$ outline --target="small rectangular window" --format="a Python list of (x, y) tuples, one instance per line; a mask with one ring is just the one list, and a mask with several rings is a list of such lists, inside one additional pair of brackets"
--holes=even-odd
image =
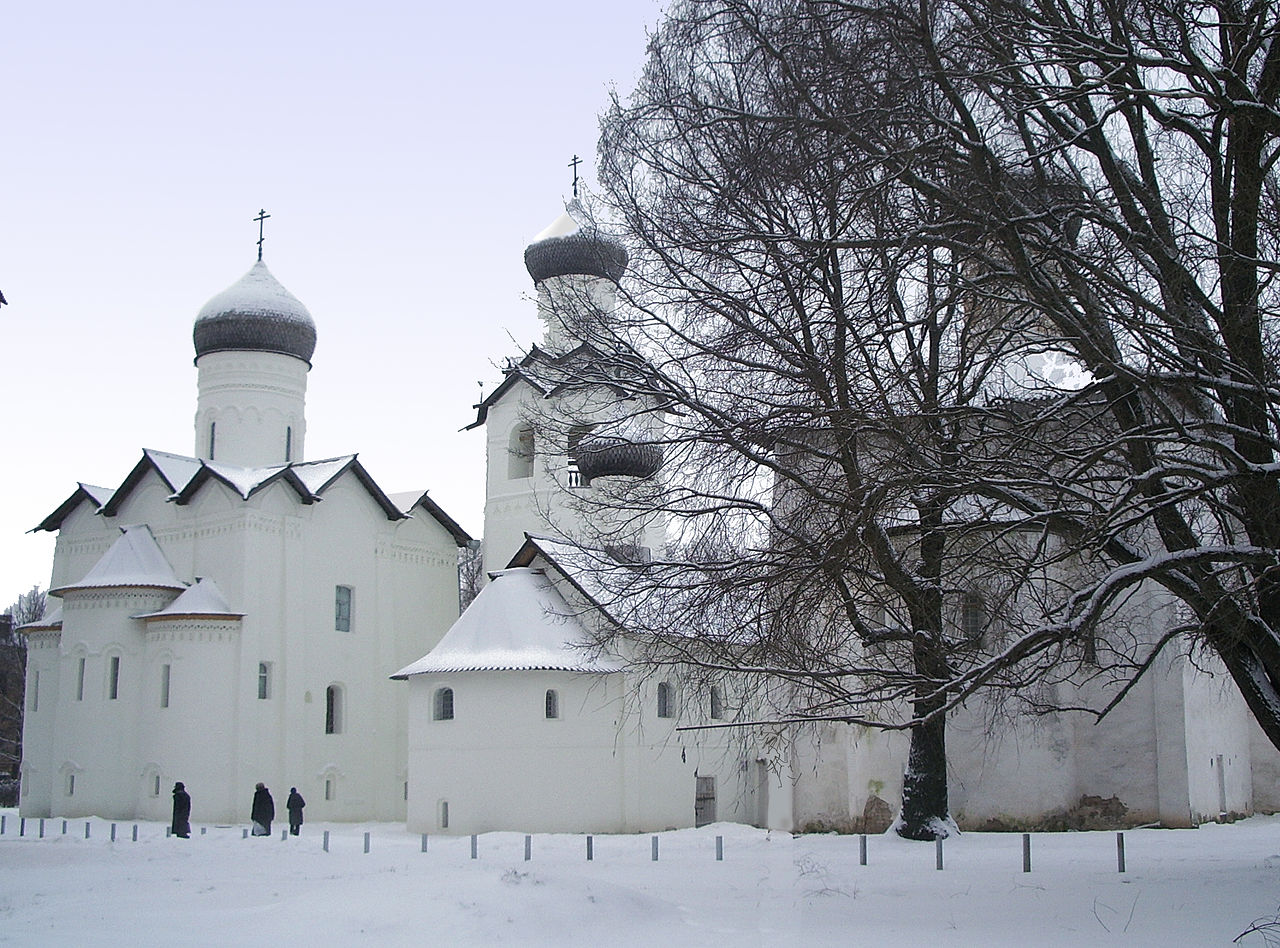
[(261, 700), (268, 700), (271, 696), (271, 663), (265, 662), (260, 662), (258, 668), (258, 678), (257, 697)]
[(83, 701), (86, 664), (86, 658), (80, 657), (78, 663), (78, 671), (76, 697), (76, 701)]
[(118, 700), (119, 694), (120, 656), (111, 656), (109, 663), (108, 688), (108, 700)]
[(442, 829), (447, 829), (449, 826), (449, 805), (447, 801), (440, 801), (440, 807), (439, 824)]
[(73, 796), (75, 791), (75, 774), (69, 774), (67, 782), (67, 796)]
[(160, 707), (165, 708), (169, 707), (170, 697), (171, 664), (163, 664), (161, 667), (161, 676)]
[(718, 720), (723, 718), (723, 706), (720, 688), (717, 686), (711, 686), (710, 691), (710, 717), (714, 720)]
[(159, 796), (161, 789), (161, 778), (159, 774), (155, 774), (154, 778), (152, 796)]
[(333, 796), (332, 795), (333, 788), (331, 779), (326, 779), (324, 789), (324, 799), (327, 801), (332, 800)]
[(353, 591), (351, 587), (339, 585), (335, 591), (335, 627), (337, 631), (347, 632), (351, 631), (352, 619)]

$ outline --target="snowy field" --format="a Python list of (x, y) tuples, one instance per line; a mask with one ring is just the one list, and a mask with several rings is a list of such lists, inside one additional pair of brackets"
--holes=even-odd
[[(595, 836), (589, 863), (584, 836), (533, 836), (528, 862), (522, 834), (480, 835), (474, 860), (469, 837), (431, 837), (423, 854), (419, 838), (397, 825), (307, 824), (299, 838), (246, 839), (240, 826), (195, 826), (191, 840), (165, 838), (165, 825), (153, 823), (119, 824), (114, 844), (107, 821), (86, 820), (48, 820), (41, 840), (37, 821), (28, 820), (22, 837), (15, 810), (2, 810), (6, 826), (0, 838), (0, 943), (20, 945), (340, 945), (366, 942), (384, 945), (718, 945), (1225, 945), (1255, 922), (1280, 912), (1280, 816), (1188, 831), (1133, 830), (1125, 834), (1126, 873), (1118, 873), (1115, 833), (1036, 834), (1032, 839), (1032, 873), (1023, 873), (1021, 835), (971, 833), (945, 843), (943, 872), (936, 869), (936, 847), (880, 835), (868, 839), (868, 866), (859, 865), (859, 837), (793, 836), (730, 824), (659, 834), (659, 861), (653, 862), (650, 836)], [(1280, 944), (1258, 931), (1240, 944)], [(723, 836), (723, 861), (716, 861), (716, 836)], [(322, 845), (323, 830), (330, 830), (329, 852)]]

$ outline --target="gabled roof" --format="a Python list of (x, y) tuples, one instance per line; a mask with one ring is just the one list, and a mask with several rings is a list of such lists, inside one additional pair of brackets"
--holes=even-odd
[(117, 587), (183, 590), (187, 588), (177, 577), (155, 540), (150, 528), (144, 524), (122, 528), (122, 534), (82, 579), (75, 583), (49, 590), (50, 595), (63, 595), (66, 591)]
[(114, 490), (79, 483), (76, 490), (57, 508), (40, 523), (28, 532), (34, 532), (42, 530), (53, 531), (60, 529), (61, 525), (70, 514), (83, 503), (91, 504), (96, 511), (111, 500)]
[(453, 538), (458, 547), (464, 547), (472, 541), (472, 537), (436, 503), (428, 495), (427, 491), (414, 491), (412, 492), (402, 492), (389, 495), (393, 503), (407, 516), (412, 516), (415, 507), (421, 507), (443, 527)]
[(473, 406), (477, 411), (477, 419), (462, 430), (470, 430), (485, 423), (489, 408), (502, 399), (509, 390), (522, 381), (532, 385), (542, 396), (548, 393), (526, 370), (535, 362), (549, 357), (535, 345), (520, 361), (511, 360), (503, 371), (504, 379), (492, 392), (479, 403)]
[(591, 673), (610, 673), (623, 670), (621, 663), (601, 655), (584, 626), (542, 570), (522, 568), (497, 571), (481, 592), (430, 653), (390, 677), (401, 680), (421, 674), (495, 670), (556, 670)]
[(244, 614), (232, 611), (223, 593), (214, 580), (200, 577), (196, 582), (165, 608), (156, 612), (137, 615), (133, 617), (148, 620), (182, 618), (196, 619), (215, 618), (242, 618)]

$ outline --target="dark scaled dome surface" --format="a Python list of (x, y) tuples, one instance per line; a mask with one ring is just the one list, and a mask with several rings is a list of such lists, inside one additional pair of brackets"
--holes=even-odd
[(576, 199), (568, 205), (565, 213), (539, 234), (525, 250), (524, 259), (528, 272), (535, 282), (566, 275), (586, 275), (607, 278), (617, 284), (625, 271), (628, 261), (628, 254), (622, 245), (602, 234), (589, 223), (584, 224), (586, 217)]
[(574, 458), (581, 476), (589, 484), (594, 478), (612, 476), (643, 478), (651, 477), (661, 468), (664, 458), (662, 446), (651, 443), (636, 443), (628, 438), (615, 435), (588, 435), (581, 440), (574, 451)]
[(240, 280), (208, 301), (201, 310), (194, 324), (193, 337), (197, 358), (216, 351), (248, 350), (286, 354), (310, 363), (316, 344), (316, 328), (308, 309), (275, 279), (260, 259)]

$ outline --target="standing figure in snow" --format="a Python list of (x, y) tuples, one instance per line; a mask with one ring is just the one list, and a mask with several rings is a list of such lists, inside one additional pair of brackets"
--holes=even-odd
[(190, 838), (190, 824), (189, 820), (191, 805), (190, 795), (185, 790), (183, 782), (175, 782), (172, 793), (173, 797), (172, 823), (171, 830), (173, 835), (182, 838)]
[(252, 828), (252, 836), (270, 836), (271, 830), (271, 823), (274, 818), (275, 813), (273, 800), (268, 790), (263, 783), (259, 782), (256, 786), (251, 810)]
[(297, 791), (295, 787), (291, 787), (289, 796), (286, 805), (289, 821), (289, 828), (291, 835), (299, 835), (300, 828), (303, 822), (303, 815), (302, 811), (305, 806), (305, 801)]

